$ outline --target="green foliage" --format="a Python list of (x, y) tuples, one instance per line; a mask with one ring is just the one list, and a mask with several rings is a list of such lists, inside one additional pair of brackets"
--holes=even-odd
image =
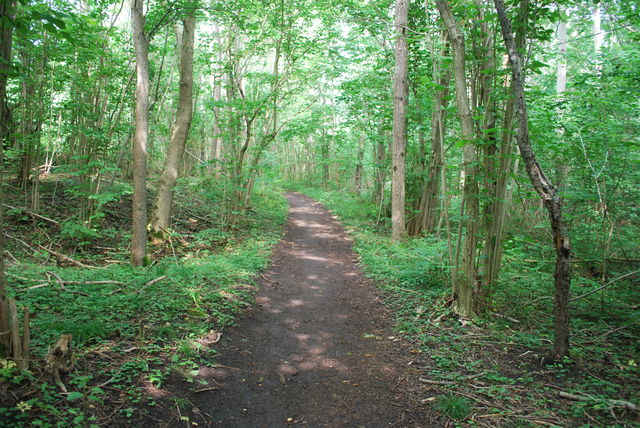
[[(47, 396), (49, 390), (42, 385), (44, 396), (37, 400), (0, 409), (0, 414), (11, 420), (24, 420), (37, 425), (41, 414), (49, 414), (51, 419), (75, 426), (91, 422), (90, 404), (102, 402), (109, 392), (95, 386), (99, 378), (110, 379), (110, 386), (127, 391), (127, 400), (135, 406), (124, 410), (123, 417), (134, 417), (135, 407), (146, 398), (138, 384), (143, 377), (159, 387), (173, 370), (193, 382), (199, 363), (210, 364), (215, 352), (199, 342), (202, 338), (232, 323), (236, 314), (250, 303), (255, 289), (253, 279), (257, 271), (265, 267), (272, 247), (279, 240), (288, 207), (281, 195), (260, 187), (257, 192), (258, 208), (240, 218), (239, 230), (232, 233), (213, 228), (207, 229), (195, 241), (225, 236), (226, 245), (199, 255), (187, 251), (182, 259), (165, 259), (144, 268), (133, 268), (126, 263), (114, 264), (99, 270), (31, 265), (23, 265), (8, 270), (16, 279), (11, 282), (10, 290), (31, 313), (39, 315), (31, 319), (32, 357), (41, 359), (61, 334), (72, 334), (74, 353), (81, 365), (88, 360), (95, 349), (107, 349), (123, 358), (114, 365), (87, 374), (80, 372), (74, 374), (70, 383), (74, 386), (62, 403), (57, 393)], [(25, 378), (10, 361), (0, 360), (0, 383), (21, 384)], [(51, 271), (68, 283), (63, 291), (55, 280), (43, 287), (30, 289), (34, 282), (50, 276)], [(103, 284), (85, 284), (86, 281), (108, 281)], [(133, 347), (144, 354), (126, 353)], [(167, 278), (152, 284), (148, 282), (163, 276)]]
[(446, 415), (455, 420), (463, 420), (469, 416), (471, 412), (471, 406), (468, 400), (463, 397), (461, 397), (454, 395), (444, 395), (437, 397), (437, 408)]
[(70, 241), (74, 242), (75, 245), (82, 246), (89, 244), (100, 235), (99, 234), (98, 230), (94, 228), (88, 227), (86, 223), (69, 220), (61, 224), (60, 235), (61, 237)]

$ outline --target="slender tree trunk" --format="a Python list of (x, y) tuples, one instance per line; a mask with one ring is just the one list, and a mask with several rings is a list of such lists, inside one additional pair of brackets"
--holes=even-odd
[(395, 17), (396, 35), (394, 85), (393, 130), (392, 173), (392, 230), (391, 239), (396, 240), (402, 240), (406, 234), (405, 219), (405, 167), (407, 132), (408, 78), (408, 46), (407, 37), (408, 13), (409, 5), (407, 0), (397, 0), (396, 5)]
[(326, 126), (323, 123), (323, 127), (321, 131), (321, 151), (322, 173), (322, 187), (327, 189), (329, 180), (329, 161), (330, 143), (327, 134)]
[[(8, 332), (9, 328), (8, 309), (8, 303), (6, 291), (6, 282), (4, 258), (4, 216), (3, 201), (4, 203), (4, 167), (3, 148), (8, 135), (9, 111), (6, 99), (6, 91), (8, 72), (10, 67), (11, 59), (13, 28), (13, 22), (15, 14), (15, 1), (4, 1), (0, 3), (0, 333)], [(0, 356), (4, 356), (9, 351), (11, 342), (9, 334), (2, 334), (0, 337)]]
[[(438, 218), (438, 201), (443, 196), (440, 191), (442, 187), (440, 183), (441, 171), (443, 167), (446, 112), (448, 101), (449, 84), (452, 71), (447, 67), (443, 70), (444, 64), (440, 61), (433, 60), (433, 80), (437, 82), (441, 89), (435, 90), (431, 123), (431, 141), (430, 164), (427, 178), (424, 184), (417, 215), (412, 230), (412, 235), (418, 235), (424, 231), (430, 234), (434, 232)], [(446, 56), (446, 36), (442, 39), (443, 45), (441, 55)]]
[(166, 231), (170, 226), (173, 195), (192, 120), (193, 112), (193, 59), (196, 7), (189, 7), (186, 12), (181, 32), (177, 29), (176, 33), (181, 33), (181, 36), (176, 38), (180, 41), (180, 80), (178, 102), (175, 121), (171, 131), (170, 143), (165, 160), (164, 167), (158, 182), (154, 211), (151, 217), (151, 228), (155, 233)]
[(449, 4), (447, 0), (435, 0), (448, 33), (454, 56), (454, 70), (456, 97), (456, 102), (462, 133), (461, 138), (464, 142), (463, 151), (463, 171), (464, 175), (463, 190), (463, 203), (466, 226), (462, 256), (462, 274), (458, 274), (457, 261), (452, 274), (452, 289), (456, 312), (465, 317), (471, 317), (477, 315), (477, 305), (473, 295), (476, 284), (476, 257), (479, 209), (478, 198), (478, 185), (477, 180), (478, 172), (476, 148), (474, 142), (474, 130), (465, 74), (465, 42), (464, 37), (454, 17)]
[(147, 238), (147, 198), (146, 185), (147, 163), (147, 149), (149, 102), (148, 42), (144, 33), (144, 21), (143, 6), (144, 0), (131, 0), (131, 15), (134, 45), (136, 54), (136, 68), (137, 72), (136, 91), (135, 126), (132, 155), (133, 187), (132, 237), (131, 244), (131, 265), (136, 266), (141, 266), (145, 263)]
[[(512, 154), (513, 150), (513, 128), (514, 104), (510, 99), (505, 106), (502, 126), (503, 130), (499, 150), (499, 158), (491, 181), (495, 180), (491, 193), (491, 200), (487, 207), (485, 221), (487, 227), (484, 251), (482, 259), (483, 263), (481, 295), (481, 301), (485, 301), (498, 277), (503, 251), (503, 241), (507, 228), (511, 203), (511, 192), (513, 181), (512, 175), (516, 175), (518, 168), (518, 162), (513, 160)], [(487, 162), (495, 162), (487, 158)], [(485, 190), (490, 191), (489, 187)]]
[[(221, 128), (221, 119), (220, 108), (217, 104), (221, 100), (222, 94), (223, 79), (224, 79), (222, 70), (216, 69), (214, 74), (212, 71), (213, 85), (213, 99), (214, 103), (213, 112), (214, 116), (213, 131), (213, 140), (211, 148), (210, 159), (211, 162), (207, 170), (208, 175), (215, 175), (215, 179), (219, 179), (221, 171), (222, 149), (223, 142)], [(222, 46), (222, 40), (220, 34), (220, 28), (216, 27), (216, 33), (218, 44)], [(220, 55), (220, 60), (222, 60), (222, 52)]]
[(360, 137), (358, 141), (358, 147), (357, 162), (354, 175), (354, 187), (355, 193), (359, 196), (362, 190), (363, 167), (364, 155), (364, 149), (365, 137), (364, 132)]
[(557, 190), (547, 178), (538, 163), (530, 144), (528, 130), (528, 118), (523, 71), (521, 57), (517, 50), (513, 36), (511, 23), (507, 15), (504, 0), (494, 0), (505, 44), (507, 49), (512, 70), (513, 85), (518, 121), (517, 140), (521, 155), (532, 184), (539, 195), (548, 211), (556, 254), (554, 307), (555, 326), (554, 353), (554, 358), (562, 358), (569, 354), (569, 316), (568, 305), (570, 289), (571, 275), (570, 257), (571, 255), (569, 238), (565, 230), (562, 214), (563, 201), (558, 195)]
[(378, 207), (383, 204), (384, 196), (385, 170), (386, 151), (385, 148), (385, 136), (382, 131), (382, 127), (380, 127), (378, 132), (377, 139), (373, 147), (373, 154), (376, 161), (374, 191), (374, 201)]
[[(567, 78), (567, 23), (562, 19), (558, 25), (557, 35), (558, 47), (558, 57), (556, 83), (556, 95), (559, 106), (556, 110), (557, 117), (561, 121), (563, 108), (562, 104), (564, 100), (564, 94), (566, 90)], [(569, 173), (569, 167), (566, 161), (566, 156), (563, 151), (557, 160), (556, 167), (556, 180), (558, 184), (558, 190), (562, 191)], [(561, 147), (564, 147), (564, 128), (559, 124), (556, 131)]]
[(213, 97), (215, 104), (213, 108), (214, 119), (213, 126), (213, 140), (210, 157), (212, 162), (208, 169), (208, 175), (215, 175), (216, 178), (219, 178), (221, 167), (220, 163), (222, 158), (222, 146), (223, 142), (221, 133), (220, 120), (221, 119), (220, 112), (220, 108), (217, 104), (221, 98), (222, 78), (221, 76), (215, 78)]
[(600, 76), (602, 71), (602, 61), (600, 57), (602, 47), (604, 39), (604, 32), (601, 27), (601, 7), (600, 3), (596, 3), (593, 15), (594, 44), (594, 51), (596, 59), (595, 62), (595, 70), (597, 75)]

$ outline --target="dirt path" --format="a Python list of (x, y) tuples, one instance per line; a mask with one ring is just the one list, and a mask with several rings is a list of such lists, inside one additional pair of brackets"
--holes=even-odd
[(264, 274), (257, 300), (259, 304), (241, 320), (238, 326), (226, 332), (220, 347), (219, 367), (209, 369), (205, 376), (220, 386), (219, 390), (196, 395), (193, 403), (204, 413), (212, 426), (237, 427), (273, 427), (297, 424), (334, 427), (436, 426), (425, 405), (420, 405), (416, 398), (424, 398), (411, 393), (418, 374), (412, 372), (408, 352), (403, 342), (393, 337), (387, 312), (376, 295), (374, 287), (367, 282), (356, 265), (350, 242), (341, 226), (323, 206), (300, 193), (288, 193), (291, 209), (284, 239), (277, 245), (271, 265)]

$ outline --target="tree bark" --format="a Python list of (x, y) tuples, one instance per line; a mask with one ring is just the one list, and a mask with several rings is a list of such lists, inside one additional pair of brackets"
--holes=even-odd
[(405, 220), (405, 167), (407, 132), (408, 78), (408, 46), (407, 37), (408, 13), (409, 5), (407, 0), (397, 0), (396, 5), (395, 17), (396, 35), (394, 86), (392, 168), (392, 231), (391, 238), (397, 241), (403, 239), (406, 233)]
[[(564, 95), (566, 90), (567, 78), (567, 23), (561, 20), (558, 24), (557, 36), (558, 48), (558, 57), (556, 83), (556, 94), (558, 105), (556, 112), (559, 122), (562, 119)], [(556, 181), (558, 184), (558, 190), (562, 192), (569, 174), (569, 166), (566, 161), (566, 154), (562, 151), (556, 162)], [(557, 137), (558, 135), (560, 147), (564, 146), (562, 139), (564, 136), (564, 128), (559, 124), (556, 130)]]
[(570, 258), (571, 254), (569, 237), (566, 233), (562, 216), (562, 209), (563, 201), (558, 195), (557, 190), (547, 178), (540, 166), (530, 145), (528, 130), (528, 116), (524, 87), (524, 79), (521, 58), (513, 38), (511, 23), (507, 15), (504, 0), (494, 0), (505, 44), (507, 49), (512, 70), (513, 87), (518, 118), (518, 131), (516, 136), (521, 155), (532, 184), (539, 195), (548, 211), (556, 254), (554, 309), (554, 326), (555, 330), (554, 347), (554, 357), (560, 359), (568, 355), (569, 349), (569, 318), (568, 305), (570, 290), (571, 275)]
[(458, 275), (458, 268), (454, 267), (452, 274), (452, 288), (455, 305), (455, 310), (460, 316), (471, 317), (477, 315), (477, 306), (474, 297), (474, 291), (476, 284), (476, 257), (479, 209), (477, 176), (478, 172), (476, 148), (474, 144), (474, 131), (465, 75), (465, 43), (464, 36), (455, 20), (449, 4), (446, 0), (436, 0), (437, 7), (447, 30), (454, 56), (454, 74), (455, 80), (456, 102), (462, 133), (461, 138), (464, 142), (463, 151), (463, 170), (464, 174), (463, 191), (463, 203), (466, 225), (462, 258), (462, 275)]
[(363, 131), (363, 134), (359, 137), (358, 144), (357, 161), (355, 169), (354, 178), (354, 187), (355, 193), (359, 196), (361, 195), (362, 187), (362, 181), (364, 169), (363, 162), (364, 164), (364, 153), (365, 135)]
[[(213, 87), (213, 99), (214, 103), (213, 112), (214, 116), (213, 129), (213, 139), (210, 156), (210, 163), (206, 173), (209, 175), (214, 175), (216, 179), (220, 178), (221, 167), (220, 163), (222, 159), (222, 148), (223, 142), (221, 130), (221, 121), (220, 108), (217, 104), (221, 100), (223, 81), (223, 71), (217, 67), (216, 68), (215, 72), (212, 72)], [(220, 29), (216, 26), (217, 43), (222, 46), (222, 40), (220, 34)], [(220, 60), (222, 60), (222, 52), (220, 55)]]
[[(13, 28), (13, 23), (15, 11), (15, 1), (4, 1), (0, 3), (0, 231), (4, 231), (4, 210), (3, 206), (4, 198), (4, 168), (3, 149), (8, 133), (9, 111), (6, 100), (6, 91), (8, 72), (10, 68), (11, 59)], [(5, 332), (9, 330), (8, 309), (8, 302), (6, 292), (6, 278), (4, 270), (4, 234), (0, 232), (0, 332)], [(10, 337), (7, 333), (0, 335), (0, 357), (10, 350)]]
[(146, 229), (147, 221), (147, 197), (146, 186), (147, 164), (147, 149), (149, 102), (148, 42), (144, 33), (144, 19), (143, 8), (144, 0), (132, 0), (131, 7), (131, 14), (133, 38), (136, 56), (136, 69), (137, 73), (136, 88), (135, 127), (132, 152), (133, 188), (132, 234), (131, 247), (131, 265), (136, 266), (141, 266), (145, 263), (146, 253), (147, 233)]
[[(416, 218), (411, 231), (411, 235), (418, 235), (423, 232), (432, 233), (436, 230), (437, 223), (439, 200), (444, 196), (441, 192), (442, 187), (440, 181), (444, 164), (444, 144), (449, 87), (451, 72), (450, 68), (441, 61), (433, 60), (433, 79), (439, 86), (434, 95), (431, 123), (431, 141), (430, 164), (427, 178), (424, 184)], [(447, 53), (447, 47), (448, 41), (445, 33), (442, 39), (442, 46), (440, 54), (443, 58)]]
[[(180, 165), (184, 154), (187, 139), (191, 125), (193, 113), (193, 60), (196, 7), (189, 7), (186, 12), (183, 22), (181, 37), (176, 37), (180, 42), (180, 80), (177, 111), (170, 138), (170, 142), (163, 169), (158, 182), (157, 191), (151, 222), (151, 228), (156, 234), (168, 230), (170, 225), (174, 191), (179, 172)], [(177, 28), (176, 33), (181, 33)]]

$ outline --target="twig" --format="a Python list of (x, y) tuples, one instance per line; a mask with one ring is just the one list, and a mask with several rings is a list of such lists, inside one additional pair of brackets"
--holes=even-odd
[(90, 295), (88, 294), (80, 291), (72, 290), (66, 288), (63, 280), (54, 272), (47, 272), (50, 274), (55, 277), (59, 284), (61, 290), (81, 295), (88, 297)]
[(163, 275), (159, 277), (149, 281), (144, 285), (146, 286), (150, 286), (155, 284), (167, 278), (167, 275)]
[(578, 300), (588, 296), (597, 292), (605, 288), (618, 281), (634, 275), (640, 273), (640, 269), (635, 271), (631, 272), (616, 278), (612, 280), (600, 287), (594, 290), (588, 292), (576, 297), (569, 299), (569, 302), (577, 301)]
[[(573, 302), (581, 299), (597, 292), (609, 286), (618, 281), (634, 275), (640, 273), (640, 269), (635, 271), (631, 272), (616, 278), (612, 280), (600, 287), (578, 296), (569, 299), (569, 302)], [(525, 307), (530, 305), (538, 301), (548, 299), (552, 299), (552, 296), (541, 296), (520, 306)]]
[(519, 307), (525, 307), (531, 305), (536, 302), (540, 301), (541, 300), (551, 299), (554, 297), (550, 296), (542, 296), (523, 304)]
[(13, 255), (10, 251), (5, 249), (5, 253), (12, 259), (14, 263), (18, 264), (20, 263)]
[(266, 277), (262, 274), (259, 274), (260, 277), (266, 281), (272, 283), (278, 283), (278, 281), (275, 281), (270, 279)]
[(6, 208), (17, 210), (21, 210), (25, 212), (27, 214), (33, 217), (35, 217), (49, 222), (54, 224), (59, 225), (59, 222), (36, 213), (30, 211), (25, 208), (21, 207), (14, 207), (3, 202), (3, 206), (8, 207)]
[(23, 277), (7, 272), (5, 272), (5, 275), (15, 278), (19, 280), (25, 281), (38, 282), (41, 280), (39, 279), (31, 279)]
[(636, 324), (640, 321), (635, 321), (625, 325), (606, 332), (597, 336), (593, 339), (586, 342), (587, 343), (594, 343), (600, 339), (601, 339), (614, 333)]
[(99, 388), (102, 388), (108, 385), (117, 379), (116, 378), (115, 376), (96, 386)]
[(563, 391), (559, 391), (558, 394), (559, 397), (573, 400), (578, 401), (604, 401), (614, 406), (620, 406), (630, 410), (636, 411), (640, 410), (640, 408), (635, 404), (625, 400), (613, 399), (598, 399), (590, 396), (582, 395), (578, 395), (570, 393)]
[(54, 255), (75, 265), (81, 267), (89, 269), (98, 269), (98, 267), (97, 267), (86, 265), (67, 256), (61, 253), (55, 251), (51, 249), (45, 247), (39, 244), (36, 244), (38, 247)]
[(24, 241), (19, 238), (13, 236), (8, 233), (4, 232), (3, 232), (5, 236), (16, 241), (21, 244), (25, 247), (33, 252), (36, 252), (36, 250)]
[(122, 282), (111, 280), (98, 280), (96, 281), (64, 281), (66, 285), (73, 284), (95, 285), (110, 284), (115, 284), (119, 285), (123, 284)]
[(506, 319), (514, 323), (520, 323), (520, 321), (511, 317), (496, 312), (492, 312), (492, 315), (497, 317), (500, 318)]
[(217, 387), (207, 387), (209, 388), (204, 388), (193, 391), (195, 393), (199, 393), (211, 391), (215, 390), (219, 390), (219, 388)]
[(143, 291), (147, 288), (167, 278), (167, 275), (163, 275), (159, 277), (149, 281), (141, 288), (137, 291), (137, 293), (141, 293)]
[(449, 381), (441, 381), (428, 379), (420, 377), (418, 380), (421, 382), (429, 384), (438, 385), (451, 385), (455, 384), (455, 382)]

